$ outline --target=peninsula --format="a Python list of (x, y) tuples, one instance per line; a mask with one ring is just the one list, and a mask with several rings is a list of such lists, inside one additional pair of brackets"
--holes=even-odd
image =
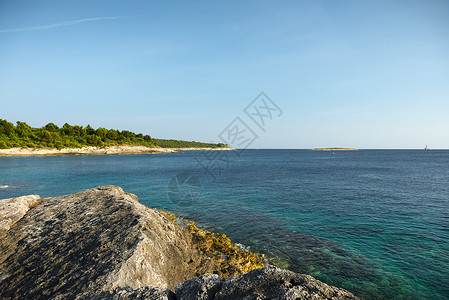
[(139, 134), (125, 130), (106, 129), (102, 127), (95, 129), (89, 125), (85, 127), (77, 125), (72, 126), (66, 122), (61, 128), (53, 123), (49, 123), (41, 128), (34, 128), (23, 122), (18, 121), (15, 125), (5, 120), (0, 119), (0, 156), (31, 156), (36, 155), (40, 156), (53, 155), (99, 155), (173, 153), (185, 151), (228, 150), (235, 150), (222, 143), (205, 143), (193, 141), (187, 141), (168, 139), (154, 139), (149, 135)]

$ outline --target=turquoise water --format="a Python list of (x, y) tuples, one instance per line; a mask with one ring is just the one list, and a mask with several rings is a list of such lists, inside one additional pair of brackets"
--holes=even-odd
[(197, 221), (206, 228), (225, 233), (232, 239), (266, 255), (268, 260), (291, 270), (310, 274), (327, 283), (345, 288), (366, 299), (448, 299), (449, 293), (449, 151), (397, 150), (372, 150), (333, 152), (301, 150), (247, 150), (239, 156), (231, 151), (216, 157), (207, 157), (201, 152), (175, 154), (104, 156), (6, 157), (0, 157), (0, 199), (28, 194), (38, 194), (42, 197), (57, 196), (101, 185), (115, 184), (137, 195), (141, 202), (151, 207), (167, 209)]

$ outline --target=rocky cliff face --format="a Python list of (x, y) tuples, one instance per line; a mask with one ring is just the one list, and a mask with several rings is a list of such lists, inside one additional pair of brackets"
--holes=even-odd
[[(275, 268), (260, 269), (222, 281), (229, 274), (230, 265), (224, 263), (221, 255), (204, 250), (204, 241), (199, 245), (198, 234), (175, 222), (165, 214), (147, 207), (139, 203), (136, 196), (125, 192), (119, 187), (105, 186), (55, 198), (41, 199), (37, 196), (30, 196), (0, 200), (0, 299), (290, 299), (355, 299), (350, 293), (326, 285), (310, 277)], [(245, 270), (240, 266), (233, 266), (235, 270)], [(237, 258), (235, 264), (242, 263)]]

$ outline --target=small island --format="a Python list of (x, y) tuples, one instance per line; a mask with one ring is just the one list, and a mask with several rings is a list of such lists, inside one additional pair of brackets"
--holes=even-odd
[(351, 151), (358, 150), (360, 149), (352, 148), (335, 147), (331, 147), (329, 148), (315, 148), (312, 150), (319, 151)]

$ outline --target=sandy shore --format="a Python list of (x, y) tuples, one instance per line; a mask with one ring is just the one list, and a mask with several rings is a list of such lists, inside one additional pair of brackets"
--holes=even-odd
[(94, 147), (72, 148), (55, 149), (53, 148), (20, 148), (0, 149), (0, 156), (41, 156), (64, 155), (114, 155), (137, 154), (146, 154), (169, 153), (177, 153), (185, 151), (218, 151), (235, 150), (231, 148), (166, 148), (154, 147), (156, 148), (141, 146), (112, 146), (103, 148)]

